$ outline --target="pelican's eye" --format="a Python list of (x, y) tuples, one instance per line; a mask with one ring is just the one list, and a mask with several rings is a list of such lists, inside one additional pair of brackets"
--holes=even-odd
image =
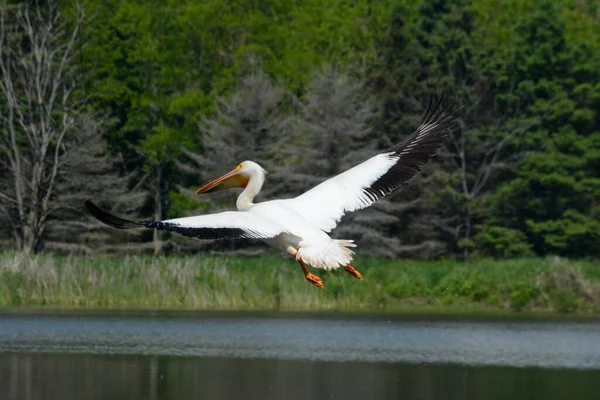
[(243, 163), (239, 164), (236, 168), (236, 171), (240, 171), (243, 167)]

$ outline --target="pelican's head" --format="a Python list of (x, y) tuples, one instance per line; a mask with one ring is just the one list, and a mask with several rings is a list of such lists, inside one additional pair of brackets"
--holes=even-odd
[(264, 179), (265, 172), (261, 166), (252, 161), (244, 161), (238, 165), (235, 169), (220, 177), (208, 183), (199, 189), (197, 190), (197, 194), (205, 194), (239, 187), (242, 188), (246, 188), (251, 179), (260, 177)]

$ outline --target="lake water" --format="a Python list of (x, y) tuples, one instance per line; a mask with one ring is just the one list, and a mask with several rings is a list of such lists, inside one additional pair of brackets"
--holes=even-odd
[(600, 321), (451, 320), (446, 318), (320, 314), (210, 313), (141, 313), (113, 314), (67, 313), (63, 315), (32, 314), (26, 315), (5, 313), (0, 316), (0, 399), (291, 399), (591, 399), (600, 398)]

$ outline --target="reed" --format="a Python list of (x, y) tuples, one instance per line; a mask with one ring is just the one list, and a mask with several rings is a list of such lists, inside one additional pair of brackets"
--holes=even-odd
[(403, 311), (410, 312), (438, 311), (443, 312), (500, 311), (555, 312), (588, 314), (600, 312), (600, 263), (590, 261), (575, 261), (558, 258), (536, 258), (505, 260), (480, 260), (467, 262), (441, 261), (384, 260), (359, 257), (354, 265), (365, 277), (361, 282), (342, 271), (315, 271), (325, 283), (325, 290), (319, 290), (305, 281), (300, 269), (295, 262), (270, 255), (255, 257), (235, 257), (210, 255), (154, 257), (147, 256), (103, 257), (47, 254), (27, 257), (15, 252), (0, 253), (0, 306), (114, 308), (175, 308), (246, 310), (280, 309), (285, 310)]

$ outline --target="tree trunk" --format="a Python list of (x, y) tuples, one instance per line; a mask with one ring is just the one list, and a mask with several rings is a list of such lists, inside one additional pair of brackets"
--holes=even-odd
[[(466, 209), (466, 213), (464, 227), (465, 225), (464, 234), (464, 239), (470, 239), (471, 237), (471, 233), (472, 229), (471, 224), (471, 215), (469, 209), (469, 202), (467, 202)], [(463, 257), (466, 261), (469, 257), (469, 251), (470, 249), (467, 245), (463, 250)]]
[[(154, 220), (158, 221), (162, 220), (163, 211), (162, 210), (162, 196), (161, 192), (162, 184), (162, 168), (159, 162), (156, 167), (155, 183), (154, 198)], [(163, 254), (163, 242), (161, 239), (161, 231), (154, 229), (153, 232), (153, 242), (154, 256), (159, 256)]]
[(35, 248), (35, 236), (34, 231), (27, 226), (23, 228), (23, 236), (22, 240), (20, 244), (20, 249), (23, 253), (27, 254), (31, 254), (35, 252), (34, 250)]

